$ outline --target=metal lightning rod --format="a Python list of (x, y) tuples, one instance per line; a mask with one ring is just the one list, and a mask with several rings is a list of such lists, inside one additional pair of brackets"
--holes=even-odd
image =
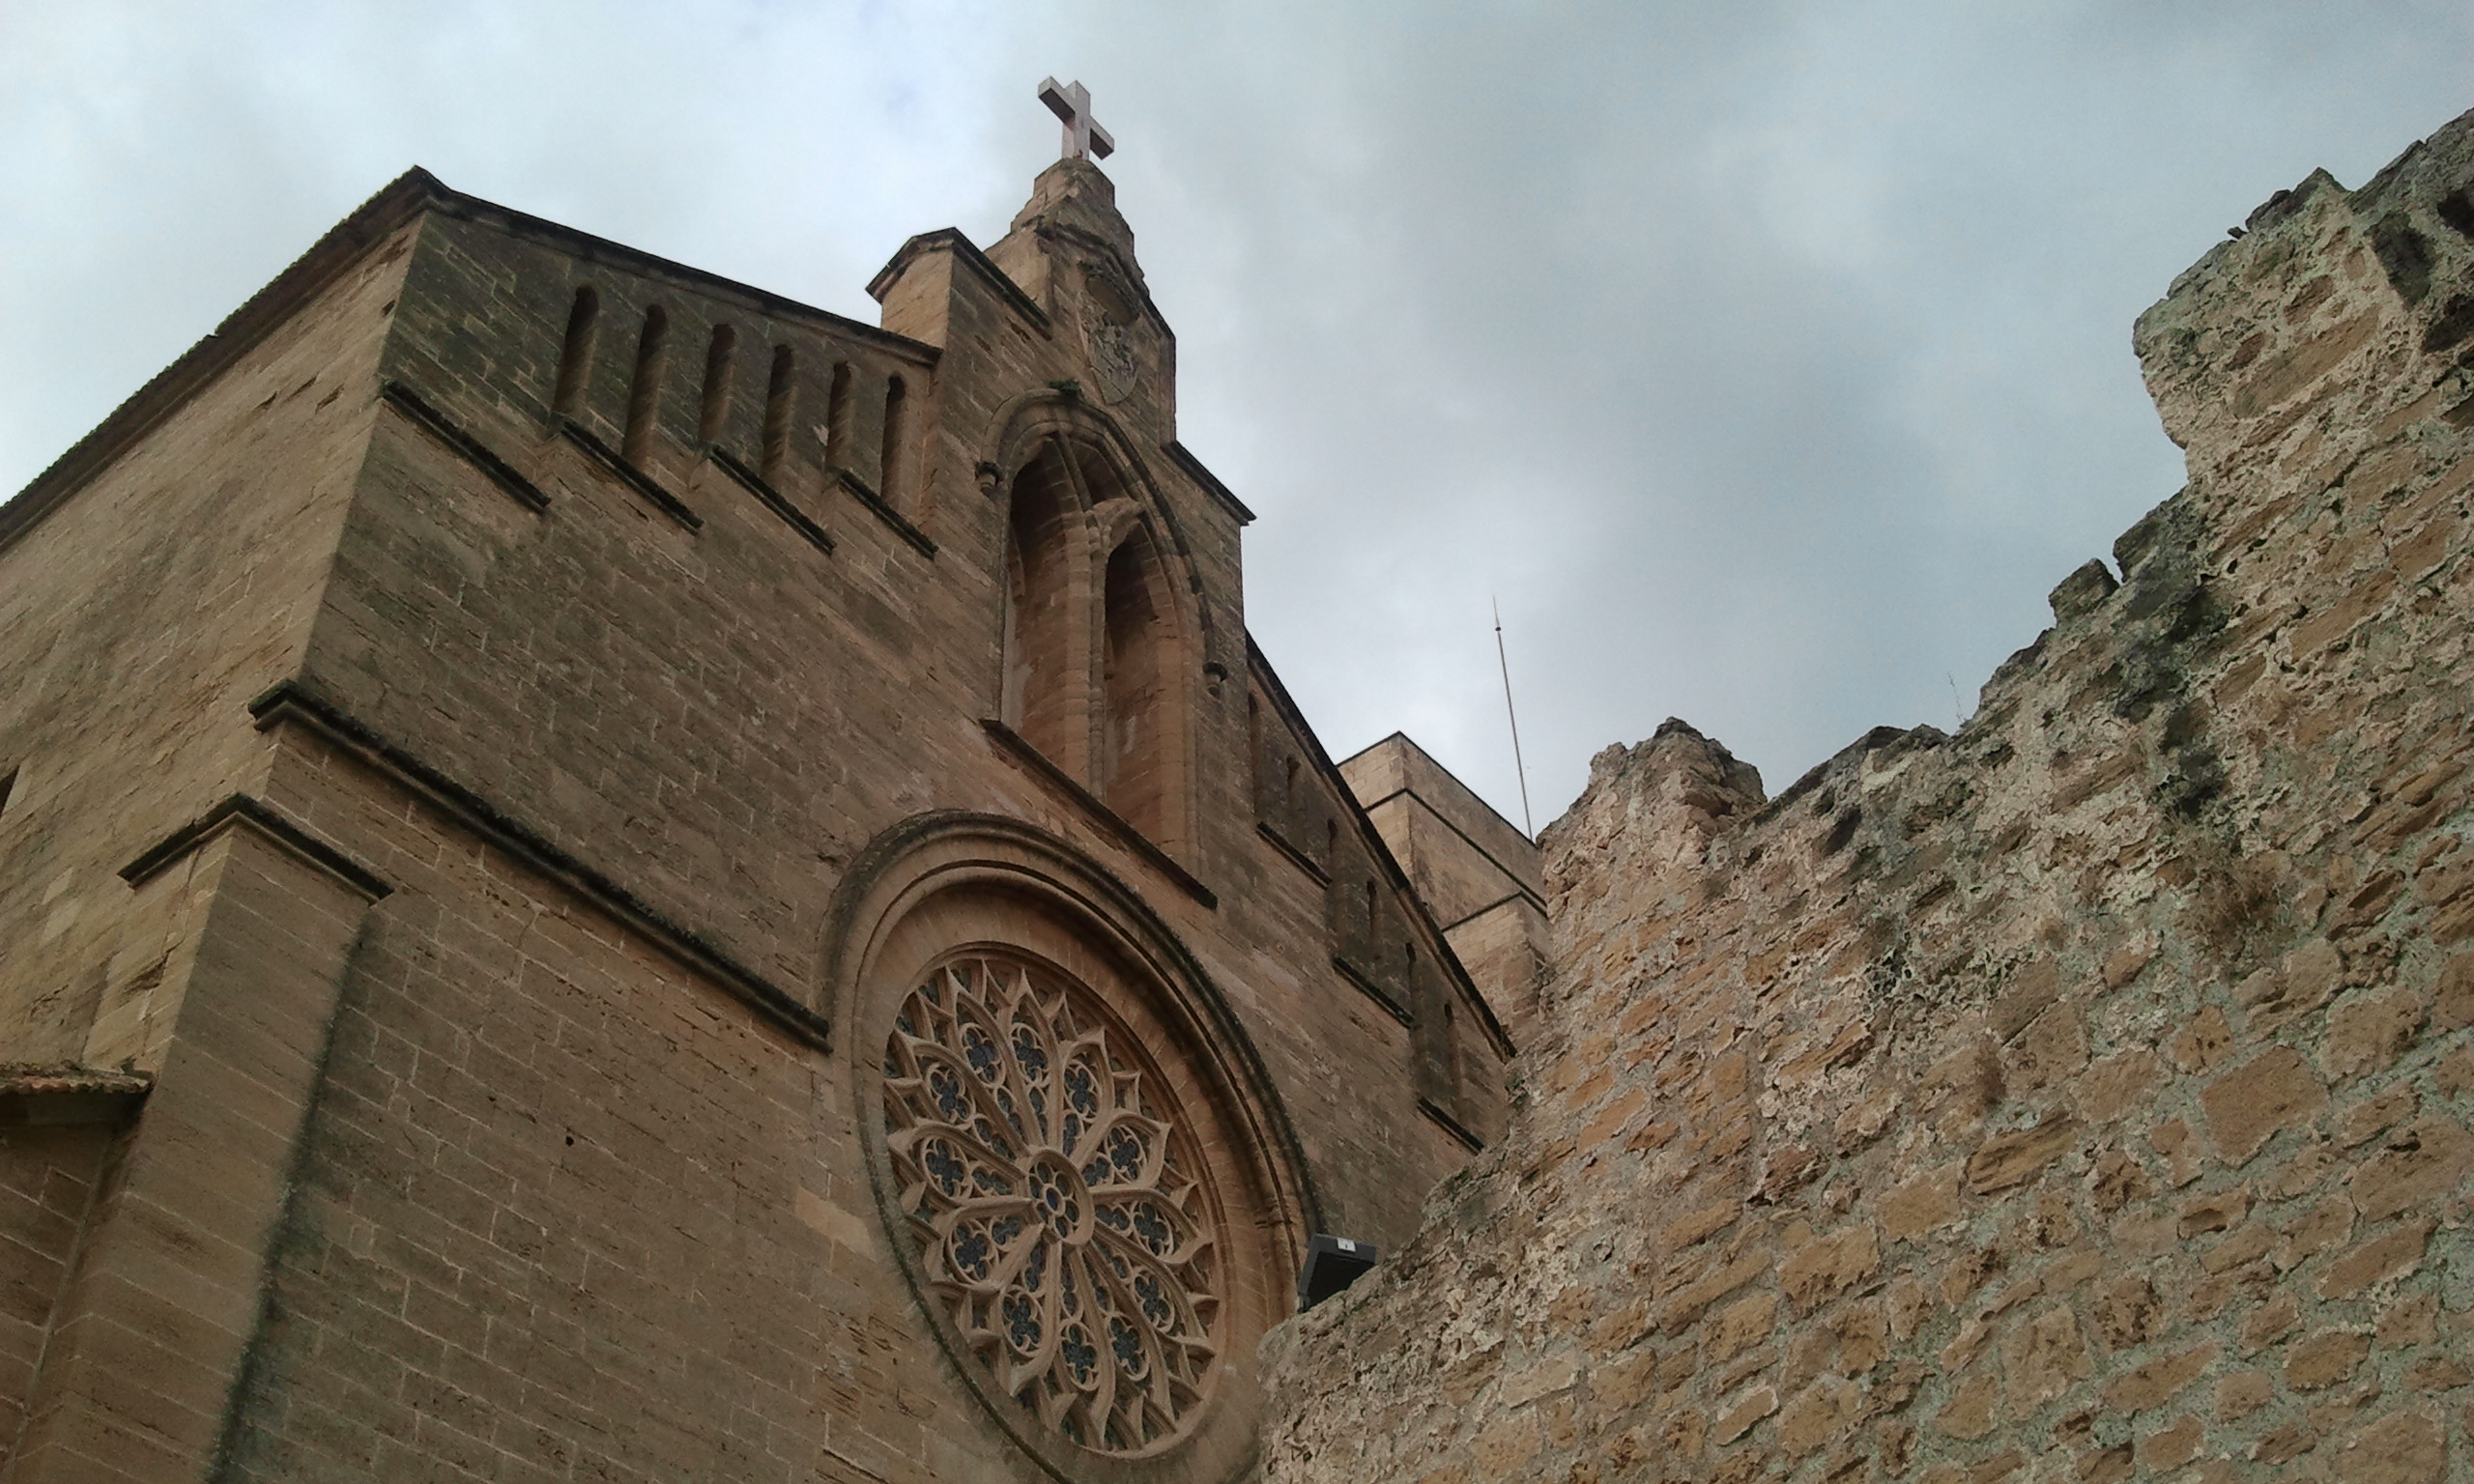
[(1535, 832), (1526, 786), (1525, 768), (1522, 758), (1500, 614), (1499, 600), (1489, 597), (1493, 609), (1494, 628), (1507, 705), (1507, 712), (1515, 756), (1515, 764), (1524, 814), (1524, 835), (1535, 841)]

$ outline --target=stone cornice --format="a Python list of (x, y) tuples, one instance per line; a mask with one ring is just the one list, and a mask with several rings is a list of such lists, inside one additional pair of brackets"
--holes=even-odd
[(380, 875), (263, 799), (237, 791), (144, 851), (123, 868), (119, 874), (132, 888), (140, 887), (235, 827), (247, 826), (288, 853), (320, 870), (374, 902), (390, 895), (394, 888)]
[(154, 1085), (151, 1073), (122, 1069), (94, 1068), (75, 1064), (0, 1064), (0, 1128), (32, 1126), (116, 1124), (132, 1115)]
[(866, 292), (880, 301), (904, 270), (919, 257), (939, 249), (949, 250), (975, 272), (1010, 305), (1045, 336), (1053, 336), (1051, 317), (959, 229), (950, 227), (913, 235), (868, 283)]

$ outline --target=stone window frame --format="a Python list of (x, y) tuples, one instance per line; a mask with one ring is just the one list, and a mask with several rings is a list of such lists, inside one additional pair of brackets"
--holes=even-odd
[[(992, 1430), (1056, 1478), (1086, 1484), (1234, 1484), (1252, 1465), (1261, 1410), (1254, 1351), (1263, 1334), (1293, 1312), (1295, 1275), (1309, 1233), (1323, 1228), (1323, 1209), (1299, 1140), (1260, 1055), (1224, 996), (1175, 934), (1128, 885), (1068, 842), (1016, 818), (941, 811), (913, 817), (878, 836), (852, 864), (829, 912), (817, 1006), (837, 1024), (865, 1174), (896, 1267), (948, 1362), (946, 1373)], [(999, 1389), (938, 1301), (908, 1230), (879, 1112), (886, 1041), (919, 972), (951, 954), (985, 946), (1050, 961), (1091, 989), (1109, 1013), (1138, 1037), (1190, 1127), (1192, 1145), (1211, 1170), (1219, 1203), (1219, 1373), (1191, 1428), (1152, 1452), (1119, 1457), (1079, 1447), (1048, 1428)]]
[[(1069, 390), (1046, 388), (1020, 396), (999, 412), (989, 458), (981, 462), (984, 492), (1003, 512), (999, 599), (994, 623), (1001, 664), (988, 713), (1172, 857), (1191, 861), (1199, 834), (1196, 778), (1199, 732), (1213, 688), (1214, 626), (1185, 530), (1148, 468), (1114, 418)], [(1108, 568), (1130, 549), (1135, 551), (1158, 632), (1145, 662), (1160, 683), (1149, 708), (1155, 749), (1143, 767), (1121, 773), (1110, 697)], [(1017, 625), (1036, 566), (1045, 566), (1038, 586), (1060, 601), (1052, 632), (1039, 642), (1062, 687), (1036, 705), (1020, 675), (1033, 642)], [(1028, 492), (1053, 503), (1055, 511), (1040, 520), (1045, 561), (1030, 561), (1018, 499)], [(1142, 779), (1138, 796), (1128, 795), (1130, 778)], [(1036, 486), (1022, 476), (1047, 464)]]

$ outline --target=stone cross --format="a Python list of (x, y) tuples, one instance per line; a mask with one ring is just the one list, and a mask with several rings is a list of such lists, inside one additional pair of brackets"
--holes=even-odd
[(1062, 88), (1052, 76), (1043, 80), (1039, 92), (1040, 100), (1062, 121), (1064, 128), (1060, 158), (1105, 158), (1114, 152), (1113, 137), (1091, 116), (1089, 93), (1079, 80)]

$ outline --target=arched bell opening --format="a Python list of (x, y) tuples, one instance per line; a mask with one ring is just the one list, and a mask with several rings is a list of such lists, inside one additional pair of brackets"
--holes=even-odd
[(1051, 425), (1011, 444), (1007, 538), (1004, 634), (999, 717), (1022, 738), (1155, 844), (1173, 853), (1191, 842), (1191, 736), (1201, 650), (1195, 634), (1204, 617), (1193, 604), (1168, 511), (1118, 445), (1088, 428)]
[(1184, 709), (1176, 693), (1178, 646), (1174, 613), (1161, 557), (1147, 532), (1138, 526), (1116, 545), (1106, 565), (1103, 585), (1102, 796), (1117, 813), (1165, 849), (1184, 843), (1179, 805), (1186, 792), (1182, 779)]
[(1045, 756), (1078, 780), (1091, 782), (1089, 626), (1083, 619), (1089, 584), (1079, 580), (1084, 530), (1075, 477), (1060, 444), (1046, 442), (1014, 480), (1007, 547), (1007, 595), (1000, 718)]

